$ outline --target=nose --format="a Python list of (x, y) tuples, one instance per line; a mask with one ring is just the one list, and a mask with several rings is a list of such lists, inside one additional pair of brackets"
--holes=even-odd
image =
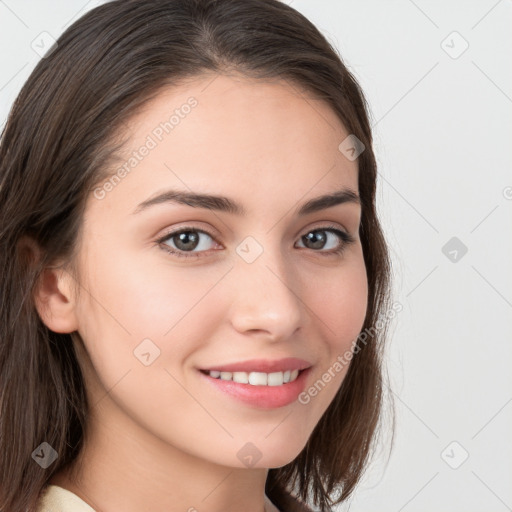
[(301, 322), (306, 318), (305, 311), (305, 301), (301, 294), (300, 283), (298, 279), (293, 276), (293, 268), (284, 260), (279, 250), (272, 251), (266, 250), (254, 261), (250, 264), (242, 258), (237, 258), (230, 277), (232, 298), (231, 307), (229, 313), (233, 327), (240, 333), (257, 332), (263, 334), (273, 341), (288, 339), (301, 327)]

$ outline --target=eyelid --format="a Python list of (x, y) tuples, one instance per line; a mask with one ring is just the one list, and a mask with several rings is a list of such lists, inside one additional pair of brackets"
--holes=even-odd
[(198, 225), (185, 224), (184, 226), (173, 227), (166, 230), (156, 241), (159, 242), (165, 240), (174, 235), (176, 235), (185, 231), (195, 231), (203, 233), (208, 235), (216, 241), (216, 237), (219, 236), (218, 232), (214, 232), (214, 230), (209, 230), (208, 228), (204, 228)]
[(342, 224), (331, 221), (318, 221), (313, 224), (313, 227), (309, 227), (304, 230), (300, 229), (299, 233), (304, 232), (315, 231), (321, 229), (326, 229), (330, 228), (342, 231), (348, 235), (350, 234), (349, 230), (345, 228)]

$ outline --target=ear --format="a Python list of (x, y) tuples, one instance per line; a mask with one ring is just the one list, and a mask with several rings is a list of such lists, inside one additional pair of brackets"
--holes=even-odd
[[(39, 277), (33, 292), (34, 304), (43, 323), (51, 330), (58, 333), (70, 333), (78, 329), (78, 320), (76, 314), (76, 306), (73, 291), (73, 278), (68, 271), (60, 267), (52, 266), (44, 269)], [(24, 253), (31, 265), (35, 265), (41, 259), (42, 251), (34, 240), (25, 236), (18, 243), (20, 253)]]

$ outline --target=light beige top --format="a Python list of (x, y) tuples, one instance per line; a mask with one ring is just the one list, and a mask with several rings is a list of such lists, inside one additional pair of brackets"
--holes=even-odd
[[(95, 512), (95, 510), (73, 492), (56, 485), (50, 483), (41, 495), (38, 512)], [(281, 512), (274, 505), (265, 494), (265, 500), (266, 512)]]
[(73, 492), (56, 485), (50, 484), (42, 493), (38, 507), (38, 512), (95, 512), (95, 510)]

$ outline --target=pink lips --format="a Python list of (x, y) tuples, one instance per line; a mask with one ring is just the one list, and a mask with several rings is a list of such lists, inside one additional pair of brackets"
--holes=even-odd
[(296, 401), (298, 397), (305, 389), (311, 369), (310, 367), (299, 372), (297, 379), (291, 382), (278, 386), (261, 386), (237, 383), (233, 381), (227, 381), (211, 377), (202, 371), (198, 372), (202, 379), (216, 390), (248, 405), (261, 409), (273, 409), (286, 406)]
[(291, 357), (277, 360), (260, 359), (256, 359), (240, 362), (228, 364), (212, 366), (208, 368), (203, 368), (204, 371), (211, 371), (215, 370), (223, 372), (257, 372), (268, 373), (291, 370), (290, 371), (297, 369), (302, 370), (308, 368), (313, 365), (305, 360)]

